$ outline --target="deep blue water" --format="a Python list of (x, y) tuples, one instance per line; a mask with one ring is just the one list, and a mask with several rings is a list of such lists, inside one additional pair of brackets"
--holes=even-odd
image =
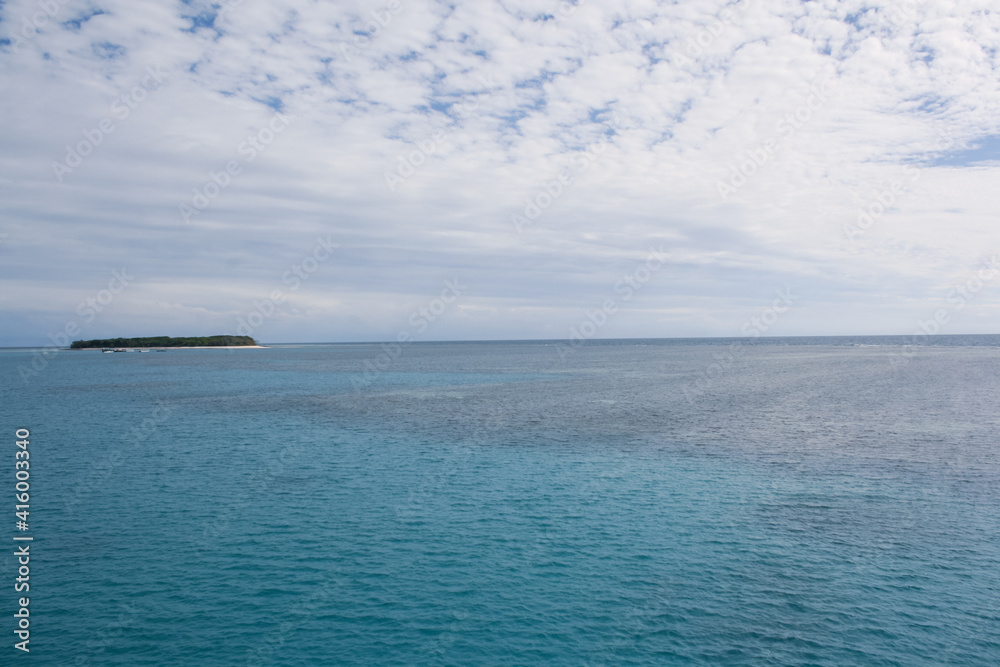
[(22, 380), (17, 369), (31, 365), (32, 351), (0, 350), (0, 372), (8, 537), (13, 536), (14, 431), (21, 426), (31, 430), (31, 654), (13, 650), (15, 559), (0, 554), (5, 625), (0, 664), (69, 665), (1000, 665), (1000, 337), (937, 336), (920, 348), (901, 348), (910, 338), (610, 341), (574, 348), (548, 343), (415, 344), (387, 352), (378, 345), (279, 346), (261, 350), (175, 350), (141, 355), (58, 351), (37, 374)]

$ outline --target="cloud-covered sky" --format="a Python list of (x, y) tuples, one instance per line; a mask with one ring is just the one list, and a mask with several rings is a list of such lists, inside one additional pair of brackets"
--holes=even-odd
[(267, 342), (387, 340), (407, 331), (417, 339), (565, 338), (592, 314), (598, 337), (734, 336), (789, 289), (795, 303), (765, 330), (767, 334), (908, 334), (942, 308), (950, 315), (941, 333), (986, 333), (1000, 331), (1000, 272), (983, 272), (984, 262), (1000, 252), (996, 218), (1000, 210), (1000, 12), (988, 2), (680, 1), (342, 1), (7, 0), (0, 5), (0, 345), (40, 345), (73, 324), (81, 337), (234, 334), (242, 323)]

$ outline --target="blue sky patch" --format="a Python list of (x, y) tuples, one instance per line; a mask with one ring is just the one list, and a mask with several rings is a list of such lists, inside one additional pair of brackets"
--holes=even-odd
[(121, 45), (108, 42), (101, 42), (93, 45), (93, 52), (99, 57), (105, 59), (114, 59), (119, 58), (125, 55), (126, 49)]
[(217, 17), (217, 12), (213, 11), (205, 11), (195, 15), (186, 15), (182, 17), (190, 21), (192, 26), (184, 31), (187, 32), (194, 32), (200, 28), (207, 28), (221, 34), (219, 30), (215, 26), (215, 21)]
[(281, 99), (275, 96), (269, 96), (264, 98), (252, 98), (256, 101), (265, 105), (278, 112), (282, 112), (284, 105)]
[(106, 14), (102, 9), (97, 9), (73, 19), (64, 22), (62, 26), (74, 31), (79, 31), (82, 25), (87, 22), (93, 17)]
[(969, 148), (944, 155), (932, 161), (931, 166), (971, 166), (983, 163), (1000, 161), (1000, 135), (993, 135), (982, 138), (976, 145)]

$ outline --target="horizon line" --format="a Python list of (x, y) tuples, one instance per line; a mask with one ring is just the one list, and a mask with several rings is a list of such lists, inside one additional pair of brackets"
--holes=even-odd
[[(675, 336), (647, 337), (591, 338), (535, 338), (501, 339), (448, 339), (417, 341), (412, 339), (404, 342), (393, 340), (347, 341), (304, 341), (264, 342), (255, 340), (257, 345), (269, 346), (292, 345), (361, 345), (402, 344), (487, 343), (578, 343), (582, 344), (619, 341), (682, 340), (740, 340), (751, 341), (765, 339), (773, 340), (784, 339), (817, 338), (943, 338), (976, 336), (983, 337), (1000, 335), (1000, 333), (964, 333), (930, 334), (921, 332), (905, 334), (803, 334), (780, 336)], [(51, 348), (70, 351), (71, 347), (59, 347), (50, 343), (45, 345), (0, 346), (3, 350)], [(180, 346), (172, 349), (186, 349)], [(210, 345), (201, 349), (211, 349)], [(122, 335), (115, 338), (127, 338)]]

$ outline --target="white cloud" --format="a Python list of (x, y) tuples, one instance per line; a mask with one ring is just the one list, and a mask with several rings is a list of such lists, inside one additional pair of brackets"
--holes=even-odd
[[(996, 77), (1000, 16), (985, 3), (754, 2), (614, 3), (586, 0), (567, 13), (557, 3), (317, 2), (244, 0), (212, 20), (213, 5), (181, 2), (62, 4), (34, 36), (15, 39), (0, 52), (3, 211), (0, 270), (6, 319), (0, 343), (40, 342), (82, 291), (99, 289), (102, 275), (127, 261), (143, 268), (143, 279), (99, 333), (216, 333), (235, 328), (234, 315), (282, 284), (282, 273), (322, 234), (333, 235), (343, 250), (294, 295), (295, 310), (269, 321), (260, 338), (314, 340), (391, 337), (405, 324), (406, 309), (432, 296), (442, 280), (459, 275), (472, 284), (455, 316), (441, 319), (430, 338), (561, 336), (651, 244), (666, 244), (676, 263), (601, 335), (730, 335), (777, 288), (794, 284), (804, 297), (785, 333), (909, 332), (910, 323), (994, 245), (996, 164), (931, 167), (930, 160), (1000, 134)], [(920, 178), (852, 245), (843, 232), (908, 165), (920, 165)], [(177, 208), (231, 160), (240, 161), (241, 173), (186, 226)], [(566, 168), (573, 171), (574, 182), (519, 235), (509, 220)], [(107, 118), (115, 128), (59, 183), (52, 168)], [(239, 145), (265, 128), (278, 108), (293, 121), (249, 163)], [(384, 178), (433, 135), (436, 148), (393, 193)], [(717, 187), (771, 141), (766, 160), (723, 202)], [(41, 10), (36, 0), (5, 2), (0, 36)], [(994, 328), (997, 299), (984, 292), (970, 307), (969, 328)], [(166, 73), (122, 119), (122, 98), (142, 84), (150, 66)], [(824, 99), (803, 113), (816, 86), (826, 85)], [(585, 149), (604, 146), (580, 168)]]

